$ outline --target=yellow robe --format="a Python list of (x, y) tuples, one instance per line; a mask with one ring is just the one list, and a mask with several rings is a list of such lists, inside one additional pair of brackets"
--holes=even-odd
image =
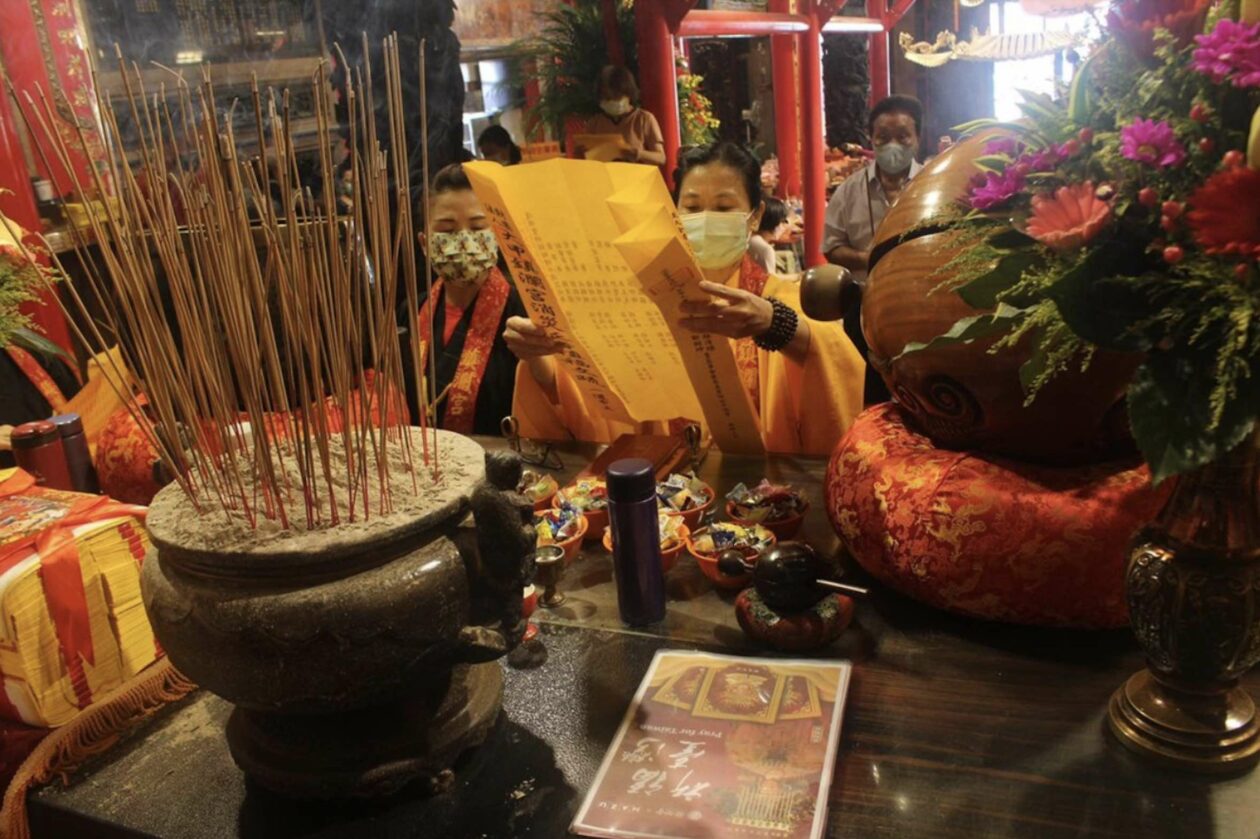
[[(839, 323), (810, 321), (810, 342), (804, 364), (798, 364), (782, 353), (757, 349), (760, 402), (757, 406), (766, 451), (789, 454), (828, 455), (863, 407), (864, 362)], [(531, 375), (525, 363), (518, 364), (513, 410), (523, 437), (544, 440), (577, 440), (608, 443), (625, 433), (667, 433), (667, 422), (624, 423), (607, 421), (590, 410), (576, 382), (563, 370), (557, 370), (558, 401), (553, 403)], [(770, 275), (762, 296), (776, 298), (793, 308), (802, 319), (798, 281)], [(738, 287), (738, 272), (729, 284)]]

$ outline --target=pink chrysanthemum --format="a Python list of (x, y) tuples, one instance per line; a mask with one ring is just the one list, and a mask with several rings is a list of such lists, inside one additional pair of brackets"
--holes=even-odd
[(1021, 156), (1017, 163), (1023, 163), (1029, 172), (1041, 172), (1052, 171), (1062, 159), (1060, 149), (1054, 146), (1049, 146), (1035, 152), (1029, 152)]
[(1076, 250), (1087, 244), (1112, 220), (1112, 210), (1108, 203), (1098, 198), (1092, 181), (1059, 188), (1054, 194), (1042, 194), (1032, 197), (1032, 213), (1027, 225), (1027, 233), (1041, 243), (1055, 250), (1066, 251)]
[(1180, 165), (1186, 158), (1185, 149), (1177, 139), (1172, 128), (1167, 122), (1148, 120), (1139, 118), (1121, 130), (1121, 153), (1125, 158), (1160, 168)]
[(1012, 137), (998, 137), (988, 141), (984, 150), (986, 154), (1003, 154), (1014, 157), (1023, 152), (1023, 144)]
[(1192, 65), (1195, 70), (1206, 75), (1218, 84), (1229, 80), (1237, 88), (1260, 87), (1260, 22), (1249, 25), (1224, 17), (1208, 34), (1196, 36), (1195, 40), (1198, 45), (1192, 56)]
[(972, 186), (968, 196), (968, 204), (975, 210), (987, 210), (998, 206), (1008, 201), (1023, 189), (1025, 182), (1025, 175), (1012, 167), (1008, 167), (1003, 173), (987, 172), (973, 180)]

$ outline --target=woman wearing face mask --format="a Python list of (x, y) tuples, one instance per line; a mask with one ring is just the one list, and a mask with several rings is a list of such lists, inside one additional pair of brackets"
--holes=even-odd
[(419, 313), (406, 312), (401, 319), (400, 336), (409, 408), (413, 424), (419, 421), (412, 348), (412, 329), (425, 347), (424, 374), (428, 377), (430, 353), (436, 365), (437, 421), (439, 427), (467, 434), (499, 435), (501, 419), (511, 413), (517, 360), (502, 339), (507, 319), (526, 315), (517, 292), (497, 266), (498, 248), (489, 221), (460, 164), (453, 164), (437, 172), (430, 186), (428, 211), (431, 222), (431, 242), (419, 233), (420, 242), (437, 276), (430, 297), (421, 301)]
[[(662, 133), (656, 118), (649, 112), (637, 106), (639, 91), (634, 75), (626, 67), (604, 66), (599, 76), (597, 91), (601, 113), (593, 117), (588, 124), (587, 133), (620, 135), (628, 148), (621, 153), (620, 160), (661, 166), (666, 160)], [(577, 148), (578, 157), (584, 156), (585, 149)]]
[[(839, 325), (808, 320), (801, 312), (798, 282), (768, 274), (747, 254), (750, 234), (757, 229), (763, 210), (759, 161), (743, 147), (728, 141), (689, 151), (679, 163), (677, 203), (684, 229), (706, 278), (701, 288), (712, 296), (706, 301), (686, 304), (681, 325), (695, 332), (725, 336), (731, 341), (742, 381), (760, 415), (766, 449), (775, 452), (823, 455), (828, 453), (862, 407), (863, 361)], [(577, 384), (554, 363), (555, 343), (525, 318), (511, 318), (507, 324), (506, 342), (523, 361), (514, 409), (524, 435), (550, 440), (570, 435), (578, 439), (607, 442), (626, 432), (663, 432), (667, 424), (654, 422), (645, 429), (606, 422), (587, 410)]]

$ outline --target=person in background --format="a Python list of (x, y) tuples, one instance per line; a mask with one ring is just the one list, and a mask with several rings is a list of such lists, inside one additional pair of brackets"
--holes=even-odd
[[(588, 122), (587, 132), (591, 134), (619, 134), (627, 147), (620, 155), (619, 160), (660, 166), (666, 162), (663, 137), (658, 121), (651, 113), (638, 106), (639, 90), (633, 74), (624, 67), (608, 65), (601, 70), (597, 85), (600, 112)], [(577, 148), (578, 157), (584, 156), (585, 149)]]
[(526, 315), (518, 293), (497, 266), (498, 246), (487, 216), (460, 164), (451, 164), (435, 174), (429, 190), (429, 206), (417, 209), (429, 213), (433, 240), (418, 236), (437, 277), (429, 297), (421, 301), (419, 312), (404, 311), (399, 330), (408, 403), (413, 425), (420, 421), (412, 339), (413, 331), (426, 348), (420, 362), (428, 376), (430, 353), (434, 356), (437, 425), (443, 428), (467, 434), (500, 435), (500, 421), (511, 413), (517, 360), (502, 339), (508, 319)]
[[(878, 102), (871, 110), (868, 127), (876, 159), (848, 178), (835, 190), (826, 208), (823, 251), (829, 261), (849, 269), (860, 286), (865, 284), (870, 253), (876, 230), (909, 181), (922, 168), (917, 160), (924, 109), (918, 100), (910, 96), (892, 95)], [(860, 302), (846, 313), (844, 322), (846, 331), (863, 356), (867, 357), (868, 347), (861, 333)], [(868, 366), (865, 398), (867, 404), (886, 401), (890, 398), (882, 379)]]
[(779, 227), (786, 221), (787, 215), (786, 205), (780, 199), (767, 195), (764, 199), (764, 209), (757, 231), (749, 240), (749, 255), (768, 273), (775, 273), (775, 250), (766, 237), (772, 236)]
[(483, 130), (477, 139), (478, 148), (483, 159), (497, 162), (505, 166), (519, 164), (522, 159), (522, 153), (520, 147), (516, 145), (508, 131), (500, 125), (492, 125)]
[[(863, 362), (839, 325), (808, 320), (801, 312), (798, 282), (768, 274), (748, 254), (749, 238), (759, 226), (764, 210), (760, 180), (760, 161), (744, 147), (729, 141), (688, 150), (680, 162), (676, 200), (685, 232), (705, 277), (699, 288), (710, 295), (707, 300), (684, 303), (680, 326), (694, 332), (729, 338), (742, 382), (760, 418), (765, 446), (771, 452), (823, 455), (829, 453), (861, 408)], [(589, 409), (577, 384), (556, 362), (557, 340), (523, 317), (508, 319), (505, 341), (521, 360), (514, 409), (523, 436), (539, 439), (561, 439), (568, 436), (592, 442), (610, 442), (622, 433), (668, 433), (671, 422), (653, 422), (636, 426), (606, 421)]]

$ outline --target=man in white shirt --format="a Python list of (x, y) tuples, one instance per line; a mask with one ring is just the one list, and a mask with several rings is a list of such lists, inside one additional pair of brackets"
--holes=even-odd
[[(876, 159), (848, 178), (835, 190), (826, 208), (823, 250), (828, 261), (849, 268), (858, 283), (864, 286), (867, 278), (867, 265), (875, 233), (891, 205), (897, 200), (907, 183), (922, 168), (917, 160), (923, 112), (921, 103), (914, 97), (895, 95), (883, 99), (872, 108), (868, 127)], [(860, 333), (860, 304), (845, 315), (845, 329), (863, 356), (867, 357), (867, 344)], [(881, 378), (867, 365), (866, 404), (889, 399)]]

